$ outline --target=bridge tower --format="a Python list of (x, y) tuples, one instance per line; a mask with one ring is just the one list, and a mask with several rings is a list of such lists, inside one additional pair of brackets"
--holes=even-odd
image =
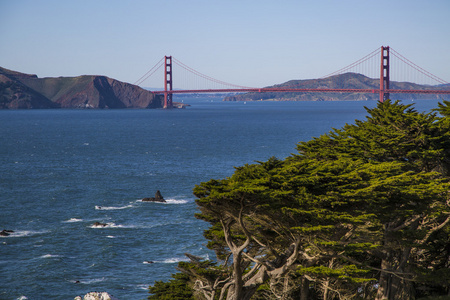
[(164, 82), (164, 104), (163, 108), (167, 109), (168, 108), (173, 108), (172, 96), (173, 96), (171, 92), (173, 88), (172, 81), (172, 57), (170, 56), (165, 56), (165, 61)]
[(386, 90), (389, 90), (389, 81), (390, 83), (389, 74), (389, 46), (382, 46), (381, 49), (381, 58), (380, 77), (380, 81), (379, 102), (383, 102), (389, 98), (389, 92), (386, 92)]

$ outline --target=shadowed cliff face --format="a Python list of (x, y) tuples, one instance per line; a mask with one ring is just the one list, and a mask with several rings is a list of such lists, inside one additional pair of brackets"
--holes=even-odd
[(39, 78), (35, 75), (30, 75), (0, 68), (0, 108), (9, 108), (13, 109), (20, 108), (107, 108), (162, 108), (163, 104), (163, 97), (152, 93), (137, 86), (119, 81), (103, 76), (92, 76), (88, 75), (75, 77)]
[(57, 108), (60, 106), (58, 104), (53, 102), (41, 94), (37, 92), (25, 85), (19, 81), (12, 79), (4, 74), (0, 74), (0, 109), (20, 109), (43, 108)]

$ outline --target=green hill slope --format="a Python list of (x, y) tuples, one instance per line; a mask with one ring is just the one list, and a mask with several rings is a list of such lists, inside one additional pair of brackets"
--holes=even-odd
[[(226, 97), (223, 101), (241, 101), (264, 100), (293, 101), (321, 101), (344, 100), (379, 100), (379, 93), (309, 93), (287, 92), (269, 92), (267, 93), (248, 93)], [(299, 80), (292, 80), (278, 85), (270, 86), (271, 87), (300, 88), (358, 89), (379, 89), (379, 79), (373, 79), (360, 74), (352, 73), (344, 73), (346, 74), (336, 75), (321, 79)], [(426, 89), (450, 89), (450, 85), (440, 86), (429, 86), (406, 82), (400, 82), (390, 81), (390, 89), (413, 89), (417, 90)], [(438, 95), (406, 94), (392, 94), (391, 98), (401, 100), (406, 99), (410, 100), (419, 99), (450, 99), (450, 96)]]

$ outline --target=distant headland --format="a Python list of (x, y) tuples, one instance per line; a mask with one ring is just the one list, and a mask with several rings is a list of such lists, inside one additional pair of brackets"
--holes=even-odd
[(87, 75), (75, 77), (59, 77), (39, 78), (35, 75), (26, 74), (6, 69), (0, 67), (0, 109), (69, 108), (115, 109), (120, 108), (162, 108), (164, 99), (162, 95), (156, 95), (138, 86), (113, 79), (105, 76)]
[[(75, 77), (54, 77), (40, 78), (36, 75), (21, 73), (0, 67), (0, 109), (71, 108), (83, 109), (164, 108), (164, 96), (153, 93), (136, 85), (123, 82), (105, 76), (91, 75), (86, 75)], [(345, 93), (317, 92), (313, 93), (283, 92), (244, 93), (224, 95), (224, 101), (258, 101), (263, 100), (286, 101), (321, 101), (344, 100), (378, 100), (378, 93)], [(379, 79), (373, 79), (357, 73), (345, 73), (320, 79), (298, 80), (293, 80), (270, 87), (313, 89), (319, 88), (328, 89), (379, 89)], [(436, 89), (435, 90), (449, 89), (450, 84), (445, 84), (433, 86), (423, 85), (407, 82), (399, 82), (391, 81), (391, 89), (422, 90)], [(392, 99), (399, 100), (439, 99), (448, 100), (449, 95), (411, 94), (394, 94)], [(174, 108), (185, 108), (186, 104), (174, 102)]]
[[(296, 92), (266, 92), (262, 93), (252, 92), (250, 93), (244, 93), (225, 97), (224, 101), (259, 101), (263, 100), (284, 101), (322, 101), (345, 100), (379, 100), (379, 93), (349, 93), (327, 92), (302, 93)], [(362, 74), (350, 72), (318, 79), (296, 80), (292, 80), (279, 84), (267, 87), (268, 88), (282, 88), (305, 89), (368, 89), (379, 90), (379, 79), (370, 78)], [(409, 82), (404, 82), (390, 81), (390, 89), (407, 90), (450, 90), (450, 84), (443, 84), (431, 86), (418, 84)], [(442, 99), (446, 100), (450, 99), (449, 95), (427, 94), (391, 94), (392, 99), (399, 100)]]

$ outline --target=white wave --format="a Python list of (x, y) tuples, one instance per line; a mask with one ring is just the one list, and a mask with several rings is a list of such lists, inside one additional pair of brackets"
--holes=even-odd
[(95, 206), (95, 209), (98, 210), (120, 210), (134, 207), (134, 206), (130, 204), (130, 205), (116, 207), (112, 206)]
[(42, 234), (49, 232), (47, 231), (33, 231), (21, 230), (23, 231), (17, 230), (19, 231), (14, 230), (14, 232), (9, 233), (9, 236), (0, 236), (0, 237), (4, 238), (13, 237), (25, 237)]
[[(180, 199), (170, 198), (169, 199), (165, 199), (166, 202), (156, 202), (150, 201), (147, 203), (163, 204), (161, 205), (168, 204), (185, 204), (189, 202), (189, 200), (184, 199)], [(145, 202), (141, 200), (143, 199), (139, 199), (134, 202), (139, 203)]]
[(82, 222), (83, 220), (84, 219), (75, 218), (71, 218), (68, 220), (62, 222), (67, 223)]
[(46, 254), (41, 256), (38, 258), (53, 258), (60, 257), (60, 255), (59, 255)]
[(166, 204), (183, 204), (188, 203), (188, 200), (181, 199), (183, 200), (175, 199), (166, 199)]
[(166, 264), (177, 263), (183, 261), (189, 261), (188, 258), (184, 257), (185, 258), (172, 258), (166, 259), (162, 261), (154, 261), (157, 263), (168, 263)]
[(30, 299), (28, 297), (24, 296), (19, 296), (21, 297), (17, 298), (17, 300), (23, 300)]
[(109, 235), (105, 237), (109, 238), (113, 239), (111, 238), (117, 238), (114, 236)]
[(118, 225), (113, 222), (109, 222), (111, 223), (107, 223), (93, 224), (89, 227), (92, 228), (121, 228), (126, 227), (122, 225)]
[(138, 289), (143, 290), (148, 290), (148, 289), (151, 284), (140, 284), (136, 286)]

